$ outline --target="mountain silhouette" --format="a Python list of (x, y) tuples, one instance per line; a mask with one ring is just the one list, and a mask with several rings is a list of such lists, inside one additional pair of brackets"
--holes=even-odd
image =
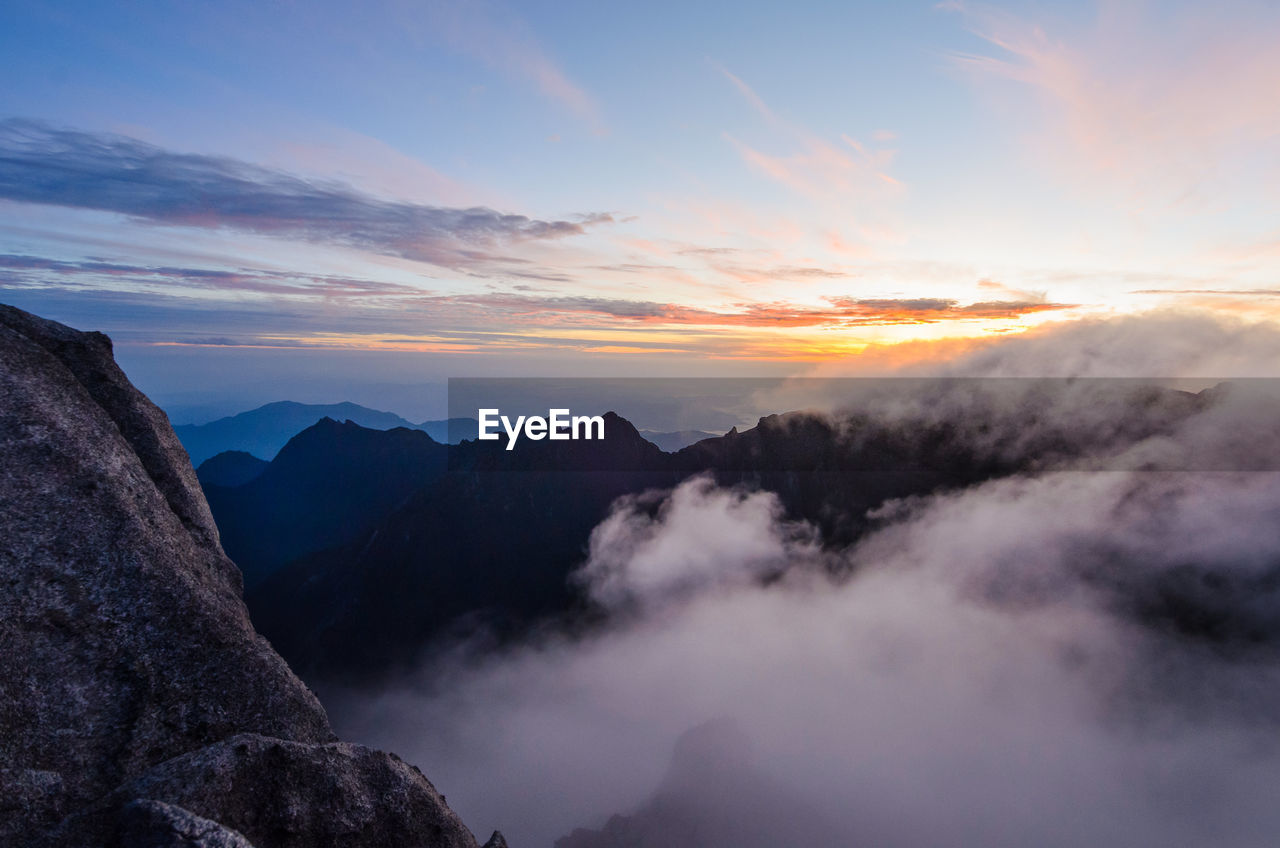
[(421, 431), (404, 428), (377, 431), (326, 417), (292, 438), (257, 477), (238, 487), (207, 485), (204, 490), (222, 535), (223, 547), (244, 572), (246, 585), (251, 586), (280, 567), (308, 553), (343, 544), (361, 535), (410, 495), (440, 475), (446, 466), (446, 448)]
[(715, 438), (718, 434), (701, 430), (684, 430), (667, 432), (650, 430), (641, 430), (640, 432), (643, 437), (657, 446), (665, 452), (675, 452), (704, 439)]
[(174, 430), (189, 454), (192, 464), (198, 467), (209, 458), (226, 451), (242, 451), (270, 461), (291, 438), (323, 418), (345, 421), (349, 420), (367, 428), (383, 430), (402, 428), (422, 430), (440, 443), (455, 443), (465, 438), (474, 438), (478, 424), (475, 419), (461, 418), (431, 420), (416, 424), (396, 414), (372, 409), (350, 402), (331, 404), (306, 404), (290, 401), (281, 401), (267, 404), (252, 410), (203, 424), (177, 425)]
[(468, 442), (450, 448), (449, 471), (419, 490), (349, 543), (302, 558), (253, 586), (247, 596), (257, 624), (294, 665), (319, 679), (365, 677), (413, 662), (432, 641), (450, 634), (486, 632), (499, 638), (530, 622), (574, 608), (579, 599), (565, 577), (582, 560), (590, 530), (606, 517), (613, 501), (623, 494), (675, 483), (679, 477), (666, 468), (665, 454), (641, 437), (627, 421), (609, 413), (603, 441), (530, 442), (525, 450), (506, 451), (498, 442)]
[(600, 830), (579, 828), (555, 841), (555, 848), (764, 848), (845, 844), (848, 837), (824, 821), (820, 813), (788, 788), (765, 775), (755, 757), (750, 739), (731, 718), (717, 718), (689, 730), (678, 738), (668, 770), (654, 795), (634, 813), (612, 815)]
[(466, 417), (452, 417), (447, 419), (429, 420), (416, 425), (417, 429), (424, 431), (436, 441), (445, 444), (456, 444), (467, 439), (476, 439), (479, 423), (476, 418)]
[(218, 454), (201, 463), (196, 470), (198, 480), (203, 487), (215, 486), (232, 487), (243, 485), (257, 478), (269, 466), (268, 462), (243, 451), (229, 450)]
[[(789, 517), (812, 521), (832, 544), (846, 544), (866, 529), (866, 512), (887, 500), (970, 483), (1004, 471), (958, 458), (933, 468), (922, 464), (931, 455), (918, 441), (886, 434), (850, 443), (838, 423), (810, 415), (771, 416), (747, 431), (701, 441), (672, 455), (659, 450), (622, 417), (607, 413), (604, 440), (521, 441), (509, 452), (503, 440), (445, 446), (447, 467), (382, 514), (368, 500), (349, 507), (349, 490), (316, 473), (303, 484), (273, 475), (293, 443), (257, 481), (235, 490), (211, 489), (209, 499), (231, 555), (246, 549), (247, 600), (258, 627), (308, 680), (362, 680), (414, 663), (428, 645), (456, 636), (506, 638), (545, 618), (569, 616), (589, 620), (594, 613), (568, 577), (585, 560), (589, 535), (620, 496), (670, 487), (695, 474), (712, 472), (719, 483), (776, 491)], [(293, 544), (283, 550), (257, 518), (277, 502), (295, 503)], [(359, 522), (348, 520), (344, 542), (331, 546), (312, 544), (310, 554), (283, 563), (317, 527), (332, 533), (343, 508), (359, 509)], [(334, 490), (324, 520), (301, 525), (310, 510), (298, 498), (315, 499), (324, 485)], [(388, 434), (347, 424), (352, 437), (371, 445), (390, 440)], [(358, 478), (373, 469), (363, 460), (350, 469)], [(388, 471), (402, 474), (413, 460), (406, 459)], [(320, 457), (343, 449), (328, 440)], [(404, 490), (414, 484), (400, 477)]]
[(568, 578), (585, 560), (589, 537), (619, 496), (672, 487), (694, 474), (710, 474), (719, 485), (769, 490), (779, 498), (786, 519), (810, 523), (828, 548), (844, 549), (877, 525), (876, 509), (889, 501), (955, 490), (1011, 474), (1033, 473), (1084, 456), (1108, 456), (1139, 439), (1161, 434), (1212, 401), (1213, 395), (1119, 387), (1115, 399), (1129, 417), (1088, 422), (1021, 410), (1026, 419), (1003, 420), (992, 410), (958, 422), (947, 416), (905, 421), (854, 411), (832, 416), (800, 412), (766, 416), (751, 428), (699, 441), (672, 454), (661, 451), (622, 417), (607, 413), (604, 440), (521, 440), (509, 451), (505, 439), (442, 446), (411, 430), (377, 431), (327, 420), (299, 435), (256, 480), (238, 488), (208, 487), (209, 500), (228, 551), (246, 572), (247, 599), (256, 624), (304, 677), (313, 681), (374, 678), (417, 661), (424, 650), (454, 637), (508, 639), (545, 620), (588, 623), (598, 614)]

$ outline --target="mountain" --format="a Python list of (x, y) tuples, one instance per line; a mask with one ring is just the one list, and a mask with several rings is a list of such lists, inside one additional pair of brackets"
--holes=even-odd
[(202, 487), (218, 486), (225, 487), (236, 487), (256, 479), (269, 466), (268, 462), (243, 451), (230, 450), (220, 453), (201, 463), (196, 470), (197, 477)]
[(223, 546), (244, 574), (246, 583), (251, 586), (299, 556), (343, 544), (362, 535), (403, 500), (444, 472), (448, 449), (421, 431), (410, 429), (375, 430), (325, 417), (293, 437), (255, 479), (236, 487), (205, 485), (205, 493), (222, 535)]
[(393, 413), (374, 410), (349, 402), (334, 404), (305, 404), (289, 401), (280, 401), (229, 417), (198, 425), (179, 425), (173, 429), (189, 454), (192, 464), (198, 466), (210, 457), (228, 450), (243, 451), (264, 459), (272, 459), (290, 438), (325, 417), (341, 421), (351, 420), (366, 427), (385, 430), (400, 427), (418, 429), (417, 425)]
[(464, 440), (473, 440), (477, 438), (479, 423), (477, 419), (466, 417), (454, 417), (441, 420), (431, 420), (423, 422), (416, 427), (425, 432), (438, 442), (445, 444), (456, 444)]
[(718, 434), (700, 430), (685, 430), (669, 432), (662, 432), (650, 430), (640, 430), (640, 435), (666, 452), (675, 452), (704, 439), (715, 438)]
[(684, 733), (677, 741), (670, 766), (654, 796), (631, 815), (614, 815), (598, 830), (580, 828), (555, 841), (555, 848), (773, 848), (779, 846), (842, 845), (848, 839), (834, 827), (824, 823), (818, 811), (758, 771), (750, 740), (731, 719), (714, 719)]
[(424, 776), (392, 755), (337, 741), (319, 702), (249, 623), (238, 571), (219, 545), (218, 533), (189, 461), (164, 414), (130, 384), (113, 360), (111, 341), (0, 305), (0, 552), (0, 793), (0, 843), (17, 845), (178, 846), (444, 846), (474, 848), (476, 841)]
[[(627, 420), (608, 414), (604, 441), (521, 441), (509, 452), (502, 441), (440, 446), (442, 457), (416, 481), (398, 478), (404, 498), (388, 508), (364, 498), (343, 499), (341, 488), (321, 520), (303, 526), (326, 478), (283, 482), (251, 502), (247, 496), (273, 479), (271, 470), (246, 487), (208, 490), (229, 552), (277, 546), (284, 523), (273, 520), (268, 529), (253, 523), (283, 503), (296, 506), (288, 549), (274, 549), (270, 566), (246, 557), (241, 564), (251, 577), (247, 599), (255, 622), (299, 673), (315, 684), (383, 676), (454, 636), (511, 638), (547, 619), (588, 622), (596, 614), (569, 579), (585, 559), (590, 533), (608, 514), (617, 497), (675, 485), (694, 474), (710, 473), (719, 485), (769, 490), (777, 495), (787, 519), (813, 524), (827, 548), (841, 549), (855, 543), (878, 521), (876, 510), (887, 502), (960, 489), (999, 477), (1028, 473), (1085, 456), (1106, 458), (1133, 441), (1162, 434), (1212, 401), (1212, 395), (1118, 387), (1111, 400), (1128, 415), (1100, 414), (1095, 424), (1037, 407), (1034, 397), (1013, 406), (1003, 402), (956, 420), (949, 416), (896, 420), (858, 410), (838, 416), (793, 413), (765, 416), (752, 428), (706, 439), (671, 454), (648, 442)], [(348, 508), (360, 511), (335, 545), (320, 544), (309, 534), (332, 531)], [(393, 437), (347, 425), (371, 446)], [(416, 460), (405, 458), (385, 473), (406, 475)], [(921, 408), (928, 414), (938, 405), (928, 398)], [(321, 457), (344, 450), (335, 446), (318, 452)], [(311, 540), (309, 552), (288, 560)]]
[[(662, 452), (621, 416), (606, 414), (604, 440), (521, 441), (509, 452), (503, 442), (469, 442), (444, 448), (446, 469), (433, 475), (395, 507), (380, 514), (364, 497), (352, 500), (366, 526), (337, 546), (314, 545), (310, 554), (265, 570), (259, 560), (238, 560), (250, 578), (247, 599), (256, 624), (305, 679), (314, 682), (365, 682), (414, 663), (426, 648), (454, 636), (510, 637), (543, 619), (594, 614), (568, 578), (585, 559), (590, 535), (620, 496), (673, 486), (691, 475), (711, 472), (719, 483), (775, 491), (790, 518), (816, 525), (829, 545), (840, 547), (857, 539), (871, 523), (867, 513), (888, 500), (959, 487), (1005, 473), (1018, 465), (970, 456), (937, 433), (867, 426), (864, 432), (844, 421), (801, 413), (762, 418), (755, 428), (699, 442), (674, 454)], [(301, 504), (324, 486), (286, 482), (250, 503), (246, 494), (271, 482), (273, 469), (248, 486), (229, 491), (209, 490), (210, 501), (233, 558), (242, 539), (261, 548), (280, 537), (250, 524), (278, 503)], [(346, 425), (369, 444), (383, 443), (389, 435)], [(318, 526), (330, 529), (346, 507), (336, 501)], [(394, 467), (402, 474), (416, 461), (408, 458)], [(323, 456), (343, 451), (334, 445), (319, 453)]]
[(622, 418), (608, 414), (603, 441), (532, 442), (526, 450), (506, 451), (493, 441), (450, 446), (449, 470), (348, 543), (298, 560), (252, 586), (248, 597), (256, 624), (309, 680), (363, 679), (415, 661), (425, 646), (457, 629), (469, 635), (484, 629), (500, 637), (540, 618), (565, 612), (578, 602), (566, 575), (582, 560), (590, 530), (607, 516), (612, 501), (624, 494), (673, 483), (677, 478), (664, 468), (664, 455)]

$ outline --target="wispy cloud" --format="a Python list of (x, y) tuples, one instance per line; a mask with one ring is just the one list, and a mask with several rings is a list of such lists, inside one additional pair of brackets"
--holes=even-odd
[(103, 277), (147, 286), (160, 285), (230, 292), (248, 292), (284, 296), (322, 296), (328, 298), (366, 298), (372, 296), (422, 296), (423, 289), (396, 283), (333, 275), (322, 275), (251, 269), (230, 270), (188, 267), (135, 265), (97, 260), (68, 261), (18, 254), (0, 254), (0, 289), (25, 284), (37, 287), (49, 286), (49, 274), (70, 282), (84, 278), (84, 285), (100, 288)]
[(597, 316), (628, 322), (650, 324), (748, 327), (845, 327), (923, 324), (947, 321), (1012, 320), (1035, 313), (1071, 309), (1076, 305), (1035, 300), (978, 302), (962, 304), (955, 300), (935, 298), (894, 299), (861, 299), (846, 297), (827, 297), (827, 306), (807, 306), (784, 302), (744, 304), (728, 310), (706, 309), (670, 303), (589, 297), (544, 297), (509, 294), (482, 294), (437, 298), (436, 302), (474, 305), (505, 312), (511, 317), (523, 316), (536, 318), (539, 322), (552, 320), (554, 316)]
[(756, 110), (764, 118), (769, 122), (775, 124), (781, 123), (776, 115), (759, 95), (744, 80), (712, 60), (711, 65), (722, 74)]
[(1250, 289), (1145, 289), (1132, 292), (1136, 294), (1183, 295), (1219, 295), (1255, 297), (1253, 296), (1270, 297), (1280, 296), (1280, 289), (1269, 288), (1271, 289), (1254, 288)]
[[(902, 183), (888, 173), (896, 151), (886, 148), (873, 149), (847, 134), (842, 134), (837, 143), (783, 120), (750, 85), (727, 69), (713, 62), (712, 64), (767, 123), (784, 138), (790, 150), (783, 154), (767, 153), (726, 132), (725, 136), (746, 164), (759, 173), (812, 200), (833, 201), (844, 206), (852, 199), (883, 199), (901, 189)], [(878, 140), (887, 140), (881, 130), (876, 135)]]
[(1026, 87), (1040, 102), (1048, 122), (1041, 127), (1039, 148), (1067, 169), (1067, 179), (1089, 176), (1121, 191), (1138, 204), (1210, 203), (1217, 183), (1239, 168), (1277, 167), (1274, 138), (1280, 133), (1280, 99), (1275, 96), (1280, 72), (1280, 53), (1275, 48), (1280, 19), (1273, 5), (1229, 2), (1212, 6), (1102, 3), (1088, 28), (1072, 29), (1035, 22), (983, 5), (951, 5), (994, 50), (989, 53), (956, 54), (953, 61), (983, 81), (1011, 81)]
[(171, 152), (128, 137), (55, 128), (42, 123), (13, 119), (0, 121), (0, 199), (118, 213), (153, 224), (226, 229), (302, 241), (332, 244), (454, 268), (472, 268), (495, 258), (494, 249), (516, 243), (581, 235), (591, 226), (613, 220), (608, 214), (586, 214), (571, 220), (545, 220), (480, 208), (452, 208), (389, 200), (370, 195), (343, 183), (312, 180), (226, 157)]
[(403, 20), (421, 36), (444, 40), (452, 49), (472, 57), (488, 67), (517, 81), (532, 84), (541, 95), (555, 101), (585, 121), (597, 133), (605, 133), (605, 125), (598, 106), (584, 88), (574, 81), (547, 52), (525, 22), (513, 10), (485, 0), (458, 2), (454, 0), (434, 0), (423, 5), (414, 4), (402, 6)]
[(101, 328), (125, 342), (156, 344), (218, 345), (400, 350), (485, 350), (495, 352), (530, 349), (619, 353), (626, 350), (737, 358), (798, 359), (820, 357), (861, 345), (857, 332), (823, 332), (917, 325), (953, 325), (960, 334), (995, 325), (1019, 326), (1019, 319), (1041, 312), (1069, 310), (1072, 305), (1035, 298), (966, 302), (941, 298), (861, 298), (831, 295), (814, 302), (766, 301), (697, 305), (617, 296), (501, 290), (448, 294), (409, 282), (247, 267), (214, 268), (191, 265), (139, 264), (100, 258), (65, 259), (19, 254), (0, 254), (0, 292), (6, 302), (58, 316), (75, 325)]

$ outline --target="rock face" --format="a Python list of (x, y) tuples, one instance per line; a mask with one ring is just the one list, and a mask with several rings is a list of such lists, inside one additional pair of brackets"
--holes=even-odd
[(152, 800), (136, 800), (126, 805), (120, 813), (122, 841), (136, 848), (178, 848), (183, 845), (192, 848), (252, 848), (252, 844), (242, 835), (217, 823), (198, 816), (180, 807)]
[(337, 743), (318, 701), (251, 625), (241, 597), (241, 574), (221, 550), (217, 530), (185, 453), (162, 412), (132, 386), (113, 360), (110, 341), (0, 305), (0, 694), (0, 845), (284, 845), (475, 846), (475, 840), (422, 775), (390, 755)]
[[(442, 848), (475, 848), (475, 840), (420, 772), (392, 755), (345, 743), (307, 744), (243, 733), (160, 764), (116, 789), (98, 805), (66, 820), (56, 833), (57, 843), (89, 843), (85, 836), (102, 832), (122, 807), (127, 811), (132, 799), (162, 799), (167, 808), (183, 811), (180, 817), (165, 809), (164, 825), (180, 832), (195, 829), (185, 816), (216, 823), (234, 823), (236, 834), (250, 844), (286, 848), (321, 848), (336, 845), (438, 846)], [(126, 818), (126, 827), (136, 822), (136, 811)]]

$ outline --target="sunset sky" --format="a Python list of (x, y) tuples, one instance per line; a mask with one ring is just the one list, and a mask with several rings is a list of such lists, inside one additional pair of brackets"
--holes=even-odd
[(897, 342), (1008, 334), (1048, 322), (1174, 307), (1269, 319), (1280, 301), (1280, 9), (1273, 4), (1119, 3), (517, 3), (477, 2), (48, 4), (10, 0), (0, 21), (0, 300), (81, 327), (107, 331), (147, 389), (175, 389), (175, 374), (218, 375), (224, 386), (253, 373), (439, 377), (478, 373), (775, 373)]

